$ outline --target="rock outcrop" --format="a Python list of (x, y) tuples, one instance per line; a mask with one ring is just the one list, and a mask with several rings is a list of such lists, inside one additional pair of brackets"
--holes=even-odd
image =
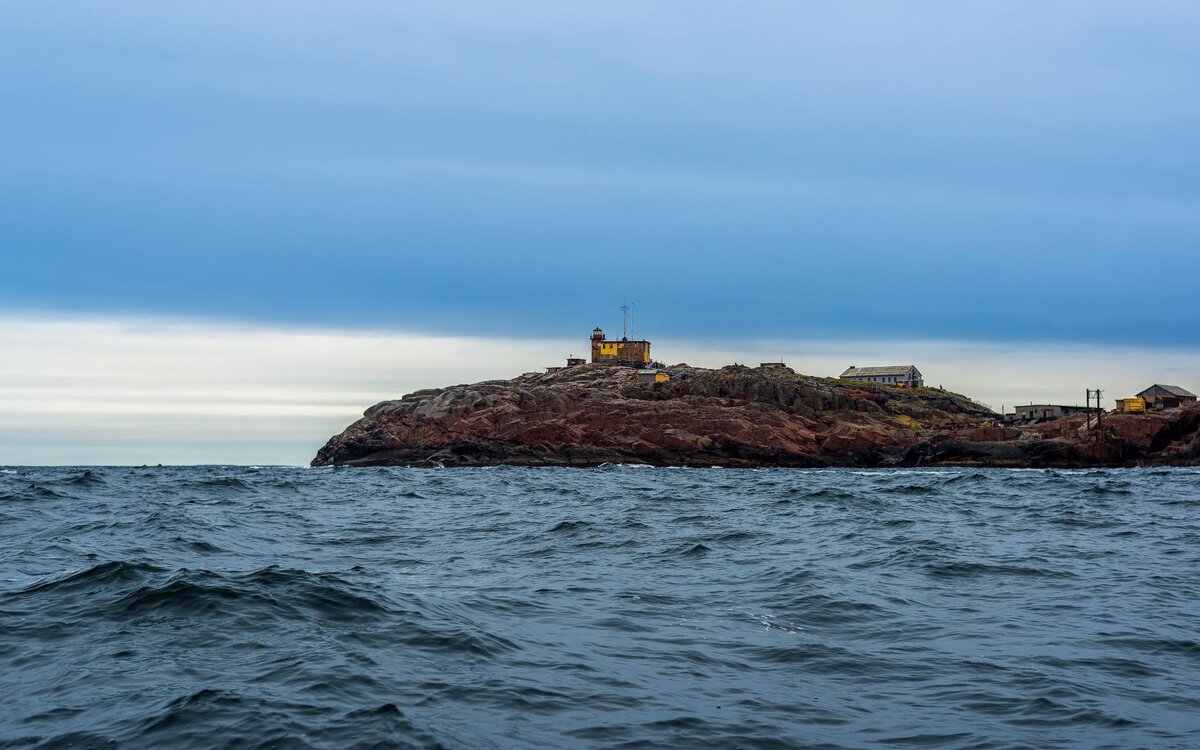
[(319, 451), (312, 465), (525, 465), (592, 466), (610, 462), (677, 466), (794, 467), (950, 465), (1055, 466), (1126, 464), (1140, 462), (1197, 463), (1199, 410), (1187, 418), (1167, 418), (1160, 415), (1109, 420), (1114, 435), (1098, 444), (1076, 425), (1040, 425), (1025, 431), (998, 426), (997, 415), (966, 397), (932, 388), (909, 389), (804, 376), (787, 369), (755, 369), (735, 365), (716, 370), (674, 366), (666, 383), (638, 384), (634, 369), (586, 365), (557, 372), (422, 391), (376, 405)]

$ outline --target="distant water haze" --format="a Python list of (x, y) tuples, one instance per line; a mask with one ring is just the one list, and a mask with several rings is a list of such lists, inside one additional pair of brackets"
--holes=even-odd
[[(586, 356), (591, 321), (577, 320), (578, 335), (544, 339), (516, 334), (511, 338), (425, 335), (416, 332), (254, 326), (227, 322), (153, 318), (10, 316), (0, 318), (0, 464), (305, 464), (325, 440), (358, 417), (367, 406), (419, 389), (509, 377), (563, 363), (568, 355)], [(1155, 382), (1176, 383), (1195, 391), (1200, 379), (1200, 353), (1160, 348), (885, 340), (751, 340), (660, 337), (644, 329), (658, 360), (706, 367), (782, 360), (805, 375), (836, 376), (850, 365), (917, 364), (929, 384), (968, 395), (997, 409), (1030, 402), (1082, 404), (1086, 388), (1103, 388), (1106, 406)]]

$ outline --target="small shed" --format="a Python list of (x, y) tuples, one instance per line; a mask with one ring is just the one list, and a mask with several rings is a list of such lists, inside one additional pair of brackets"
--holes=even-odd
[(1144, 413), (1146, 408), (1146, 403), (1144, 399), (1140, 397), (1116, 399), (1116, 411), (1119, 413)]
[(670, 380), (669, 374), (655, 369), (644, 369), (637, 372), (637, 382), (640, 384), (652, 384), (666, 382)]

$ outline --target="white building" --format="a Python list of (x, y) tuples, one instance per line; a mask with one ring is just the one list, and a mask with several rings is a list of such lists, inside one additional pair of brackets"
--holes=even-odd
[(893, 385), (900, 385), (910, 387), (923, 387), (924, 383), (922, 373), (913, 365), (902, 365), (904, 366), (860, 367), (851, 366), (840, 375), (841, 379), (865, 381)]

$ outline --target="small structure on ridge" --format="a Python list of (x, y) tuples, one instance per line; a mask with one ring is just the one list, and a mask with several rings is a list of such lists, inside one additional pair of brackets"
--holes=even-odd
[(1146, 400), (1140, 397), (1126, 398), (1116, 399), (1116, 413), (1144, 413), (1146, 409)]
[(669, 374), (656, 369), (640, 369), (637, 374), (637, 382), (640, 384), (651, 384), (669, 382), (670, 378)]

